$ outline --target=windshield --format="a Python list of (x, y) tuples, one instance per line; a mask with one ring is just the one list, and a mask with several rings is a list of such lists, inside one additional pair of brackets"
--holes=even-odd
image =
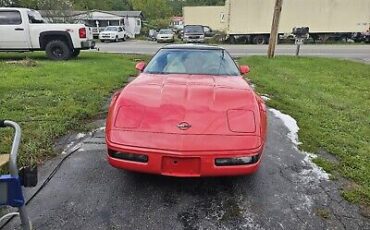
[(143, 72), (153, 74), (188, 74), (211, 75), (216, 75), (239, 76), (240, 74), (239, 70), (230, 56), (226, 51), (219, 49), (211, 50), (213, 49), (161, 49), (153, 58)]
[(28, 14), (29, 22), (34, 24), (39, 23), (46, 23), (46, 21), (44, 20), (39, 12), (34, 10), (30, 10), (29, 12), (28, 10)]
[(118, 28), (116, 27), (106, 27), (104, 31), (118, 31)]
[(203, 34), (204, 32), (203, 27), (201, 26), (186, 26), (184, 29), (184, 33), (198, 33)]
[(169, 29), (163, 29), (159, 31), (159, 34), (170, 34), (173, 32)]

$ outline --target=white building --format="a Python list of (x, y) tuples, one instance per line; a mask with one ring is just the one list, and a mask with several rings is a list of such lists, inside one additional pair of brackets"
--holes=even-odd
[(135, 38), (136, 35), (140, 34), (141, 31), (143, 15), (141, 11), (110, 11), (92, 10), (90, 11), (71, 11), (67, 12), (53, 11), (40, 11), (43, 17), (52, 22), (72, 22), (85, 24), (93, 28), (93, 32), (94, 36), (98, 35), (100, 31), (104, 30), (105, 27), (110, 26), (124, 26), (128, 36), (131, 38)]

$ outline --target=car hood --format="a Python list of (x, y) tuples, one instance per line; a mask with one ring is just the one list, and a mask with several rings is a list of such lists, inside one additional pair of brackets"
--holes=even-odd
[(158, 34), (157, 37), (171, 37), (174, 35), (172, 34)]
[(112, 31), (104, 31), (99, 34), (104, 35), (114, 35), (118, 34), (118, 32)]
[(243, 78), (239, 77), (233, 77), (200, 75), (157, 75), (141, 74), (140, 76), (123, 89), (110, 112), (113, 117), (111, 127), (106, 127), (110, 129), (131, 130), (137, 132), (145, 132), (175, 134), (196, 135), (260, 135), (259, 122), (259, 114), (258, 105), (253, 91)]

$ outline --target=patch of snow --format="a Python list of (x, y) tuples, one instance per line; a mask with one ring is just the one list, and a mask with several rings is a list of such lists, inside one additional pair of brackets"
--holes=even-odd
[(271, 100), (268, 96), (264, 95), (261, 96), (261, 97), (264, 101), (268, 101)]
[(305, 194), (306, 195), (302, 195), (299, 199), (300, 202), (297, 202), (298, 206), (295, 208), (298, 210), (305, 210), (310, 213), (311, 212), (311, 208), (314, 203), (311, 197)]
[(301, 144), (298, 140), (298, 134), (299, 128), (295, 119), (290, 116), (279, 111), (275, 109), (269, 109), (274, 115), (275, 116), (283, 121), (284, 125), (288, 128), (289, 131), (288, 136), (291, 141), (297, 146), (300, 144)]
[(254, 218), (249, 215), (245, 215), (244, 218), (247, 222), (242, 225), (243, 228), (250, 229), (260, 230), (264, 230), (263, 226), (262, 228), (258, 223), (255, 223)]
[(67, 154), (68, 150), (73, 146), (75, 142), (72, 141), (72, 142), (67, 145), (64, 149), (61, 154), (63, 155)]
[[(328, 180), (330, 175), (326, 172), (320, 167), (313, 163), (312, 159), (316, 158), (317, 156), (316, 155), (312, 153), (305, 152), (299, 151), (303, 154), (305, 154), (305, 156), (302, 162), (306, 167), (307, 165), (309, 169), (305, 169), (300, 172), (299, 174), (304, 183), (309, 183), (313, 181), (320, 180)], [(302, 143), (300, 141), (299, 143), (298, 134), (299, 128), (295, 119), (290, 116), (279, 111), (275, 109), (269, 109), (274, 115), (275, 116), (283, 121), (284, 125), (288, 128), (289, 132), (287, 136), (291, 140), (294, 145), (294, 148), (298, 150), (298, 145)]]
[(61, 154), (64, 155), (68, 154), (77, 150), (81, 148), (80, 147), (83, 145), (81, 143), (77, 143), (77, 145), (73, 140), (72, 142), (68, 144), (64, 150), (63, 150)]
[(313, 163), (312, 160), (313, 159), (317, 157), (315, 154), (304, 152), (306, 155), (304, 159), (303, 158), (303, 163), (310, 166), (313, 169), (308, 170), (306, 169), (301, 171), (300, 174), (305, 175), (310, 174), (316, 178), (320, 179), (321, 180), (329, 180), (329, 174), (325, 172), (322, 168)]
[(70, 151), (71, 152), (72, 152), (76, 151), (80, 149), (82, 145), (82, 143), (79, 143), (74, 146), (73, 147)]
[(83, 151), (85, 150), (81, 148), (82, 146), (82, 144), (81, 139), (87, 136), (91, 136), (96, 132), (100, 131), (104, 131), (105, 130), (105, 126), (98, 128), (86, 134), (87, 133), (79, 133), (75, 136), (74, 141), (71, 141), (64, 149), (61, 154), (64, 155), (78, 150), (79, 151)]
[(80, 139), (86, 136), (86, 134), (82, 133), (80, 133), (76, 135), (76, 139)]

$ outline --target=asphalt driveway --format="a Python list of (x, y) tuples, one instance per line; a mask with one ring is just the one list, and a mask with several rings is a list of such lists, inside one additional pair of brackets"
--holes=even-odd
[[(79, 149), (67, 159), (50, 181), (28, 205), (30, 215), (36, 229), (172, 229), (286, 229), (370, 229), (370, 220), (360, 215), (358, 207), (343, 200), (338, 187), (340, 182), (328, 180), (327, 175), (311, 163), (307, 154), (299, 152), (292, 142), (290, 132), (283, 122), (270, 111), (268, 140), (260, 170), (254, 175), (242, 177), (223, 178), (182, 179), (132, 173), (112, 168), (107, 164), (103, 128), (97, 130), (89, 136), (76, 135), (84, 142), (80, 143), (73, 142), (60, 157), (46, 163), (41, 169), (41, 183), (64, 157), (74, 149)], [(20, 226), (16, 219), (4, 229), (16, 229)], [(34, 190), (28, 190), (28, 197), (32, 194)], [(105, 123), (101, 120), (100, 127)]]

